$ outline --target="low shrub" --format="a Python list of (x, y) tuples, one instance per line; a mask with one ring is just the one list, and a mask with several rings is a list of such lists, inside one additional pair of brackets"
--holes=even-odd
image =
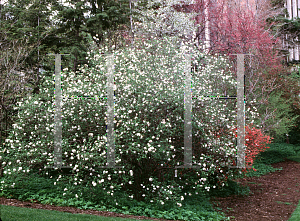
[(250, 192), (250, 190), (248, 186), (243, 186), (234, 181), (230, 180), (228, 180), (225, 186), (216, 189), (212, 189), (209, 194), (211, 195), (209, 196), (226, 197), (227, 197), (231, 195), (246, 196), (248, 196)]
[(253, 170), (250, 171), (246, 174), (244, 175), (247, 177), (257, 177), (268, 174), (268, 173), (282, 170), (282, 166), (281, 168), (274, 168), (270, 165), (262, 163), (257, 162), (253, 164), (254, 168), (256, 169), (255, 171)]
[[(256, 158), (256, 161), (261, 163), (268, 164), (272, 164), (285, 161), (286, 157), (296, 155), (295, 147), (294, 145), (283, 143), (274, 143), (268, 145), (271, 147), (264, 152), (259, 153)], [(297, 150), (298, 150), (298, 146), (296, 149)]]

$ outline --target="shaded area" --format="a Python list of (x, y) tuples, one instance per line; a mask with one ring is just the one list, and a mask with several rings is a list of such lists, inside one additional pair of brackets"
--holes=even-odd
[[(233, 180), (243, 186), (248, 186), (251, 192), (249, 196), (237, 196), (235, 195), (227, 197), (211, 197), (210, 200), (216, 212), (223, 212), (228, 217), (235, 216), (230, 220), (235, 221), (261, 220), (259, 221), (270, 220), (275, 221), (288, 220), (298, 205), (300, 198), (300, 163), (286, 159), (284, 160), (286, 161), (277, 163), (271, 164), (273, 168), (282, 168), (282, 170), (273, 172), (259, 177), (248, 177), (244, 179), (239, 179)], [(22, 201), (14, 199), (7, 199), (3, 197), (0, 197), (0, 204), (20, 207), (41, 209), (54, 210), (76, 214), (89, 214), (108, 217), (115, 217), (130, 218), (140, 220), (154, 220), (167, 221), (166, 219), (150, 218), (151, 217), (130, 215), (112, 212), (80, 209), (73, 207), (47, 205), (41, 204), (36, 200), (26, 201)]]

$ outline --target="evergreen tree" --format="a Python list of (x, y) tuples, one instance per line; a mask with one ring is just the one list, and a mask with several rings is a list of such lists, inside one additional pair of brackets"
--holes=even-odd
[(131, 12), (130, 9), (130, 1), (128, 0), (111, 1), (103, 0), (86, 0), (90, 5), (90, 15), (86, 22), (86, 31), (90, 33), (98, 47), (102, 43), (104, 43), (105, 39), (111, 39), (118, 29), (125, 26), (130, 27), (130, 22), (129, 17)]
[[(53, 42), (57, 43), (53, 47), (55, 53), (67, 53), (72, 55), (64, 58), (68, 63), (67, 67), (72, 67), (73, 71), (77, 71), (78, 64), (87, 64), (86, 57), (86, 53), (91, 45), (91, 41), (95, 43), (98, 47), (103, 44), (108, 40), (110, 48), (116, 37), (120, 39), (120, 35), (119, 28), (127, 29), (129, 22), (129, 13), (130, 13), (128, 0), (111, 1), (97, 0), (87, 0), (83, 1), (73, 0), (69, 0), (63, 3), (58, 3), (51, 9), (57, 11), (57, 15), (53, 17), (56, 22), (53, 23), (55, 27), (52, 31)], [(122, 43), (117, 44), (115, 41), (116, 46), (122, 45)]]
[[(0, 82), (1, 86), (0, 104), (2, 113), (9, 113), (5, 121), (11, 123), (13, 113), (14, 115), (13, 107), (18, 100), (18, 98), (24, 97), (29, 93), (36, 92), (37, 86), (39, 82), (39, 76), (38, 69), (41, 62), (41, 57), (38, 52), (40, 51), (39, 47), (47, 36), (46, 28), (50, 22), (47, 19), (50, 11), (42, 5), (46, 5), (31, 1), (17, 1), (9, 0), (6, 5), (1, 5), (0, 20), (0, 64), (1, 78)], [(44, 0), (40, 0), (39, 2), (45, 2)]]
[[(77, 71), (77, 65), (85, 62), (86, 53), (89, 49), (92, 40), (96, 40), (91, 38), (97, 34), (102, 34), (106, 31), (112, 32), (122, 25), (126, 26), (129, 20), (128, 15), (129, 2), (124, 0), (116, 1), (80, 1), (76, 0), (72, 1), (68, 1), (69, 5), (64, 5), (60, 2), (52, 0), (26, 0), (22, 1), (14, 0), (8, 0), (7, 4), (1, 5), (0, 20), (0, 48), (1, 90), (1, 108), (8, 111), (12, 110), (17, 98), (24, 97), (31, 93), (39, 93), (40, 77), (39, 68), (42, 68), (50, 73), (54, 71), (54, 61), (53, 56), (48, 56), (49, 53), (68, 53), (72, 56), (62, 56), (63, 62), (67, 66)], [(25, 76), (20, 77), (20, 73)]]

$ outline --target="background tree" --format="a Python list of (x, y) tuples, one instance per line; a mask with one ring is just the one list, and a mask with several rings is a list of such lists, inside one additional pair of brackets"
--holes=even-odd
[(35, 90), (39, 80), (39, 76), (38, 69), (40, 61), (39, 56), (37, 52), (42, 40), (47, 36), (47, 31), (42, 35), (38, 35), (42, 30), (42, 25), (46, 26), (48, 21), (40, 22), (41, 26), (37, 26), (38, 20), (33, 18), (43, 18), (47, 17), (47, 11), (39, 13), (36, 11), (37, 4), (31, 6), (28, 1), (21, 2), (17, 1), (8, 1), (6, 5), (1, 5), (0, 34), (0, 40), (1, 44), (0, 57), (1, 85), (1, 99), (0, 103), (2, 116), (1, 117), (1, 122), (5, 121), (5, 128), (1, 128), (1, 131), (10, 127), (13, 115), (14, 115), (13, 106), (19, 98), (26, 96), (29, 93), (36, 92)]
[[(280, 52), (283, 56), (287, 56), (289, 53), (289, 49), (294, 47), (299, 44), (300, 35), (299, 28), (300, 20), (297, 18), (289, 19), (288, 10), (284, 6), (285, 0), (272, 0), (272, 9), (281, 11), (275, 16), (271, 16), (266, 20), (269, 25), (273, 35), (282, 39), (284, 43), (280, 48)], [(298, 116), (300, 115), (299, 100), (299, 88), (300, 82), (299, 65), (299, 61), (292, 60), (292, 61), (285, 59), (284, 64), (287, 69), (287, 75), (282, 78), (284, 86), (282, 89), (284, 92), (283, 97), (293, 97), (292, 107), (293, 111), (293, 114)], [(287, 134), (285, 134), (279, 139), (284, 140), (289, 140), (289, 142), (295, 144), (300, 142), (300, 119), (298, 119), (296, 124), (294, 128)], [(286, 135), (290, 138), (287, 139)]]
[[(278, 13), (274, 16), (269, 16), (266, 20), (272, 31), (272, 34), (277, 37), (280, 37), (283, 41), (283, 38), (285, 43), (284, 45), (281, 49), (281, 53), (286, 56), (289, 52), (288, 49), (291, 48), (295, 47), (299, 42), (299, 33), (300, 35), (299, 28), (299, 22), (300, 22), (299, 18), (297, 18), (289, 19), (288, 11), (285, 6), (285, 1), (283, 0), (273, 0), (272, 3), (272, 9), (275, 10), (279, 11), (281, 13)], [(298, 63), (300, 61), (288, 61), (287, 60), (286, 65), (290, 65), (294, 63)]]
[(176, 11), (174, 7), (176, 5), (181, 6), (188, 2), (187, 0), (183, 1), (175, 0), (169, 1), (165, 1), (160, 0), (156, 1), (151, 1), (134, 2), (133, 13), (134, 27), (135, 37), (143, 39), (148, 39), (156, 37), (160, 38), (164, 36), (176, 36), (178, 40), (177, 45), (180, 45), (181, 42), (186, 42), (192, 39), (195, 34), (195, 21), (191, 18), (197, 14), (195, 13), (188, 14), (184, 12)]
[[(40, 67), (50, 73), (54, 71), (54, 61), (53, 57), (46, 55), (50, 53), (68, 53), (72, 56), (62, 56), (63, 61), (62, 64), (67, 67), (77, 70), (77, 65), (81, 63), (86, 63), (85, 58), (92, 41), (95, 41), (92, 37), (99, 33), (103, 33), (108, 30), (111, 35), (115, 35), (112, 29), (117, 29), (122, 22), (125, 28), (129, 20), (126, 7), (129, 8), (128, 1), (68, 1), (69, 5), (64, 5), (60, 2), (49, 0), (27, 0), (23, 1), (9, 0), (5, 4), (1, 5), (1, 49), (0, 53), (1, 61), (1, 79), (3, 79), (2, 92), (1, 96), (2, 108), (8, 108), (12, 109), (16, 101), (8, 100), (8, 96), (15, 97), (24, 97), (32, 93), (39, 93), (40, 81)], [(26, 93), (17, 93), (16, 90), (20, 90), (26, 83)], [(24, 74), (22, 84), (19, 76), (15, 72)], [(105, 42), (105, 37), (111, 36), (104, 36), (99, 43)], [(20, 87), (14, 87), (17, 83)]]
[[(197, 0), (192, 4), (186, 4), (182, 6), (175, 6), (177, 11), (188, 12), (197, 12), (198, 14), (195, 18), (196, 22), (199, 26), (195, 39), (199, 42), (203, 42), (209, 40), (209, 53), (216, 54), (223, 54), (227, 55), (240, 53), (253, 54), (253, 56), (246, 56), (245, 66), (246, 68), (246, 96), (249, 101), (256, 101), (254, 103), (246, 105), (251, 108), (255, 108), (259, 110), (260, 116), (255, 123), (263, 129), (264, 133), (280, 136), (290, 130), (295, 125), (295, 114), (289, 115), (290, 110), (286, 109), (286, 114), (281, 113), (269, 102), (279, 102), (273, 96), (277, 97), (279, 93), (287, 90), (299, 94), (299, 86), (296, 82), (286, 78), (287, 71), (283, 63), (284, 59), (280, 53), (281, 43), (280, 38), (273, 35), (270, 28), (270, 24), (266, 23), (265, 18), (268, 14), (261, 16), (250, 8), (246, 7), (239, 7), (227, 1), (203, 1)], [(287, 100), (291, 109), (293, 102), (299, 103), (299, 99), (284, 93), (280, 96)], [(281, 9), (277, 9), (272, 12), (271, 7), (268, 11), (272, 16), (282, 11)], [(237, 56), (229, 56), (234, 65)], [(209, 31), (207, 36), (207, 23)], [(237, 71), (233, 69), (234, 74)], [(237, 66), (233, 65), (234, 69)]]

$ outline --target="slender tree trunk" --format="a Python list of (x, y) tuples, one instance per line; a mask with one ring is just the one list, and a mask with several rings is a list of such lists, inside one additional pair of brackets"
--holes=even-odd
[(208, 2), (210, 0), (205, 0), (204, 10), (205, 18), (205, 49), (207, 54), (208, 52), (208, 51), (210, 47), (210, 37), (209, 22), (209, 17)]

